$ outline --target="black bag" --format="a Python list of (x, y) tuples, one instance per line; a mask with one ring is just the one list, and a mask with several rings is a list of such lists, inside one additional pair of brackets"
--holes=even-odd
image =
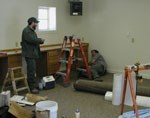
[(5, 107), (0, 107), (0, 118), (17, 118), (15, 117), (8, 112), (9, 107), (7, 106), (3, 106)]

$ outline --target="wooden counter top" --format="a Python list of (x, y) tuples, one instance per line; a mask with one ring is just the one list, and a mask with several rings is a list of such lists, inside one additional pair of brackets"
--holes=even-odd
[[(15, 49), (10, 49), (0, 50), (0, 58), (3, 57), (5, 57), (11, 55), (21, 54), (21, 48), (13, 48)], [(41, 45), (40, 48), (42, 52), (55, 49), (61, 49), (62, 45), (63, 44), (54, 44), (50, 45)], [(83, 46), (87, 46), (90, 44), (88, 43), (82, 43)], [(67, 47), (69, 47), (69, 44), (67, 44)]]

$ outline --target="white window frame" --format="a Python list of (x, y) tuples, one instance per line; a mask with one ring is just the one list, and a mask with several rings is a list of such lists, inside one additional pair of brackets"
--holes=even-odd
[[(57, 27), (56, 22), (57, 21), (56, 18), (56, 7), (46, 7), (40, 6), (38, 9), (38, 19), (39, 21), (43, 19), (39, 18), (39, 11), (40, 9), (44, 9), (47, 10), (48, 14), (47, 17), (48, 18), (43, 20), (47, 20), (47, 29), (40, 29), (39, 25), (38, 27), (38, 31), (56, 31)], [(54, 21), (53, 23), (55, 24), (51, 24), (50, 25), (51, 21), (52, 17)], [(50, 15), (53, 15), (49, 13), (52, 12), (54, 13), (54, 16), (53, 17)], [(54, 25), (53, 28), (50, 26)], [(54, 11), (52, 11), (53, 8)], [(40, 21), (39, 24), (40, 26)]]

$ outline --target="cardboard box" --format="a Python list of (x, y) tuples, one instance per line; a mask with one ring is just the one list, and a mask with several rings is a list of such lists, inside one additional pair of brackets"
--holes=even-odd
[(50, 115), (50, 111), (46, 110), (47, 111), (36, 111), (36, 118), (50, 118), (49, 113)]

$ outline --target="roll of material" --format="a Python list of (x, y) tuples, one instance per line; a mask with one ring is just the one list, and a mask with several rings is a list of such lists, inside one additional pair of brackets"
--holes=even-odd
[(110, 91), (112, 90), (112, 84), (107, 82), (100, 82), (89, 80), (77, 80), (74, 84), (74, 88), (79, 91), (83, 91), (95, 93), (102, 94), (104, 95), (108, 89), (109, 92)]
[[(150, 96), (150, 87), (148, 86), (141, 86), (145, 84), (140, 85), (139, 83), (137, 86), (137, 95), (144, 96)], [(145, 83), (148, 81), (144, 80)]]
[(137, 105), (140, 106), (146, 107), (150, 107), (150, 97), (142, 96), (137, 96), (136, 99)]
[[(125, 103), (124, 104), (129, 106), (133, 106), (132, 98), (131, 93), (130, 86), (129, 85), (129, 81), (127, 81), (127, 86), (126, 90)], [(134, 72), (132, 72), (131, 75), (132, 82), (134, 91), (135, 95), (136, 93), (136, 77)]]
[(113, 79), (113, 89), (112, 102), (113, 105), (120, 105), (121, 103), (122, 96), (123, 82), (123, 74), (114, 74)]
[[(142, 96), (136, 96), (136, 102), (138, 106), (146, 107), (150, 107), (150, 97)], [(105, 95), (105, 100), (109, 101), (113, 101), (112, 100), (113, 93), (111, 91), (107, 91)]]
[[(119, 74), (114, 75), (116, 74), (114, 74), (113, 88), (112, 103), (114, 105), (120, 105), (121, 103), (122, 98), (123, 86), (124, 80), (123, 75)], [(129, 106), (133, 106), (132, 98), (131, 93), (130, 87), (129, 85), (129, 81), (127, 81), (127, 85), (126, 92), (125, 100), (124, 104)], [(136, 92), (136, 80), (135, 75), (136, 74), (132, 73), (132, 79), (131, 77), (133, 86), (134, 89), (135, 94)]]
[(110, 101), (112, 101), (112, 92), (111, 91), (107, 91), (105, 94), (105, 100)]

